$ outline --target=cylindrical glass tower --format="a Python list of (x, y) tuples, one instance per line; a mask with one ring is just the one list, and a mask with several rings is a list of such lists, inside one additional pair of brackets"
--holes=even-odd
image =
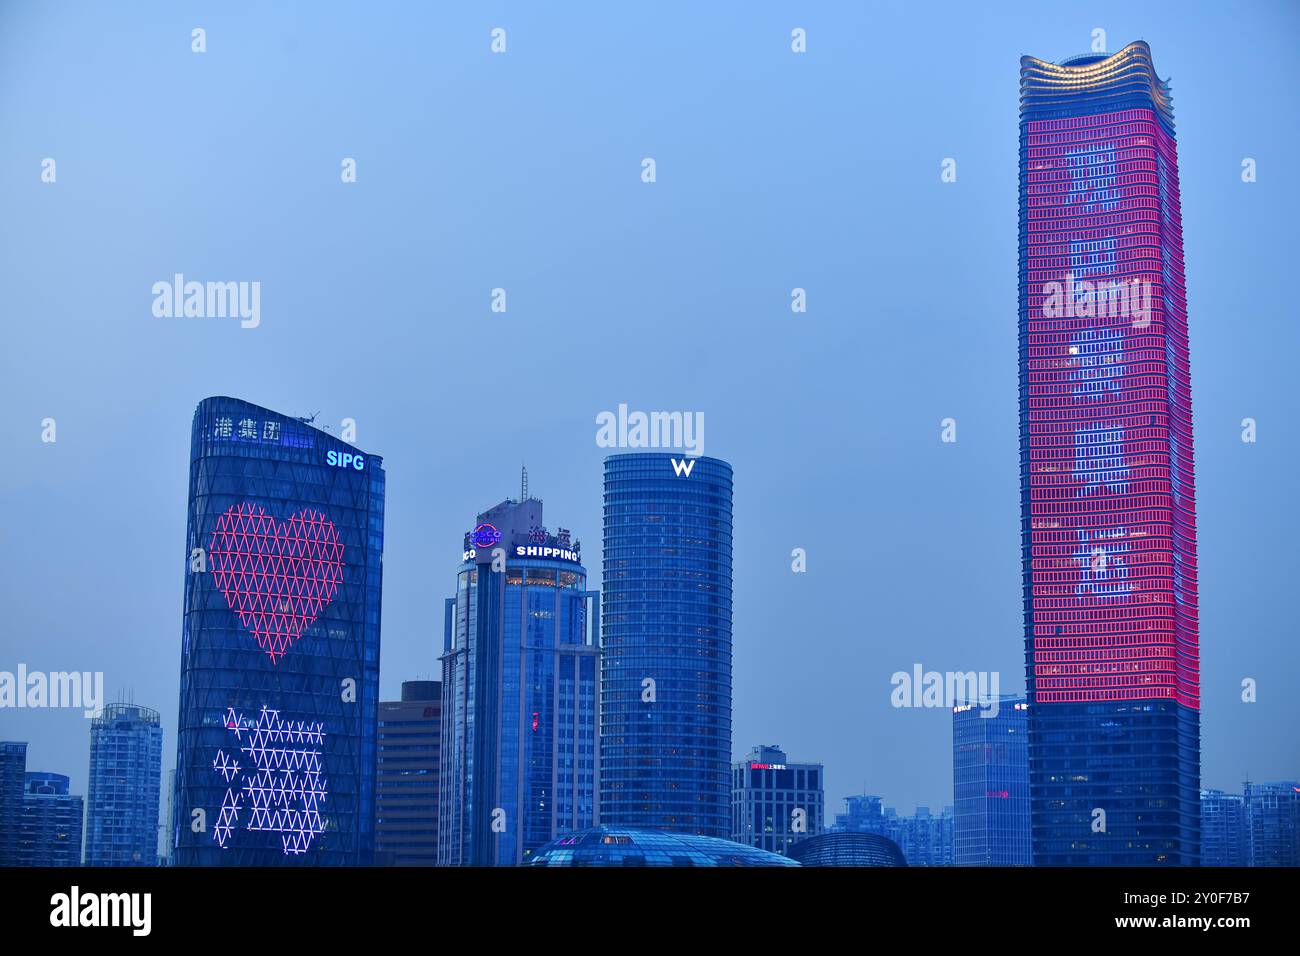
[(601, 737), (601, 818), (606, 824), (647, 827), (725, 838), (730, 836), (731, 691), (732, 671), (732, 468), (727, 462), (705, 457), (686, 459), (665, 452), (614, 454), (605, 460), (604, 482)]

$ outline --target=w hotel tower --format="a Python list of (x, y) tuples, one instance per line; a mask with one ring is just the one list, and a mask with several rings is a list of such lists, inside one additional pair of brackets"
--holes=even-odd
[(1148, 45), (1136, 41), (1113, 55), (1086, 55), (1055, 64), (1027, 56), (1021, 60), (1019, 307), (1022, 524), (1032, 840), (1036, 865), (1196, 865), (1199, 861), (1199, 727), (1196, 545), (1188, 339), (1176, 146), (1169, 86), (1156, 75)]
[(172, 843), (176, 865), (279, 866), (370, 865), (373, 861), (381, 587), (385, 477), (382, 461), (304, 422), (237, 399), (218, 397), (201, 401), (193, 420), (185, 565), (185, 591)]

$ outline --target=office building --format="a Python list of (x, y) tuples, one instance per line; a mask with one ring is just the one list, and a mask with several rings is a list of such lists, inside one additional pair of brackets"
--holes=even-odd
[(519, 500), (508, 500), (479, 515), (463, 543), (455, 597), (446, 600), (442, 670), (442, 736), (439, 773), (438, 858), (440, 865), (517, 865), (559, 834), (598, 825), (601, 763), (598, 738), (600, 652), (598, 592), (587, 590), (580, 543), (565, 529), (547, 530), (541, 501), (527, 494), (526, 483)]
[(954, 863), (958, 866), (1032, 866), (1029, 808), (1028, 735), (1028, 707), (1024, 697), (1001, 696), (996, 709), (965, 703), (953, 707), (954, 824)]
[(608, 824), (726, 838), (731, 832), (732, 529), (732, 468), (727, 462), (705, 457), (686, 459), (667, 452), (613, 454), (605, 460), (604, 499), (602, 710), (602, 820)]
[(382, 460), (300, 420), (234, 398), (216, 397), (201, 401), (193, 418), (184, 573), (185, 585), (174, 811), (170, 838), (178, 866), (369, 865), (373, 862), (385, 479)]
[(1028, 695), (1031, 822), (1035, 866), (1196, 865), (1199, 861), (1199, 691), (1196, 534), (1191, 401), (1177, 149), (1169, 84), (1158, 78), (1147, 43), (1135, 41), (1112, 55), (1092, 54), (1052, 63), (1028, 56), (1021, 60), (1020, 117), (1019, 339), (1023, 594)]
[(791, 763), (780, 747), (759, 745), (752, 750), (745, 760), (732, 764), (732, 841), (788, 855), (793, 843), (821, 834), (824, 828), (823, 764)]
[(376, 842), (376, 863), (380, 865), (432, 866), (437, 864), (438, 781), (441, 734), (441, 685), (438, 681), (416, 680), (403, 682), (400, 701), (382, 701), (379, 706)]

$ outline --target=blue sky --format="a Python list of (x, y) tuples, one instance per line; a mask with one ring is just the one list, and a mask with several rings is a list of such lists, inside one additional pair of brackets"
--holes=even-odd
[[(1291, 283), (1297, 209), (1295, 4), (882, 4), (461, 5), (329, 4), (6, 4), (0, 8), (0, 264), (5, 311), (3, 364), (0, 670), (104, 670), (108, 688), (162, 711), (168, 767), (174, 759), (189, 427), (198, 400), (223, 393), (333, 425), (353, 417), (362, 449), (385, 456), (388, 480), (381, 687), (391, 699), (404, 679), (435, 676), (445, 598), (473, 516), (516, 491), (522, 461), (551, 524), (573, 528), (598, 576), (602, 457), (594, 417), (618, 408), (704, 411), (708, 453), (735, 466), (735, 754), (765, 742), (827, 765), (827, 813), (864, 788), (904, 811), (951, 802), (951, 718), (947, 711), (891, 708), (889, 675), (900, 669), (999, 670), (1003, 692), (1023, 688), (1017, 438), (1016, 269), (1018, 60), (1025, 53), (1052, 59), (1087, 51), (1094, 27), (1106, 29), (1109, 51), (1142, 37), (1173, 86), (1181, 166), (1199, 507), (1204, 785), (1300, 775), (1300, 669), (1291, 578), (1297, 537), (1296, 308)], [(193, 279), (261, 282), (262, 325), (155, 318), (150, 287), (179, 271)], [(78, 711), (0, 711), (0, 737), (30, 740), (29, 768), (68, 773), (85, 792), (89, 727)], [(1242, 678), (1259, 680), (1258, 703), (1239, 701)], [(790, 53), (791, 28), (807, 29), (808, 53)], [(507, 53), (489, 53), (491, 28), (507, 30)], [(958, 420), (958, 442), (939, 442), (942, 418)], [(1258, 160), (1258, 182), (1240, 182), (1242, 157)], [(807, 289), (808, 313), (790, 313), (794, 286)], [(792, 548), (807, 549), (808, 573), (790, 572)], [(358, 182), (340, 182), (342, 158), (357, 159)], [(1242, 418), (1258, 420), (1258, 442), (1240, 441)], [(957, 159), (957, 183), (939, 182), (944, 157)], [(494, 287), (507, 289), (507, 313), (489, 311)], [(193, 27), (207, 30), (207, 53), (190, 52)], [(640, 181), (642, 158), (657, 160), (657, 183)], [(40, 182), (43, 158), (57, 160), (57, 183)], [(45, 417), (57, 420), (57, 443), (40, 442)]]

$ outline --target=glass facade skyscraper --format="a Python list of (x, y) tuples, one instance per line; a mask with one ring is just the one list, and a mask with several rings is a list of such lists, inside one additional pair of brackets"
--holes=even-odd
[(30, 771), (26, 774), (21, 832), (19, 838), (19, 865), (42, 867), (77, 866), (81, 863), (84, 804), (82, 796), (69, 794), (70, 782), (66, 775)]
[(958, 704), (953, 711), (954, 823), (954, 864), (958, 866), (1031, 866), (1028, 752), (1028, 705), (1023, 697), (1002, 696), (996, 714), (975, 704)]
[(1030, 739), (1030, 791), (1034, 857), (1036, 865), (1196, 865), (1199, 857), (1199, 702), (1196, 547), (1191, 408), (1177, 152), (1169, 86), (1156, 75), (1148, 45), (1138, 41), (1111, 55), (1086, 55), (1056, 64), (1025, 56), (1021, 62), (1019, 318), (1023, 583)]
[(613, 825), (656, 828), (725, 839), (731, 833), (732, 539), (732, 468), (725, 461), (703, 457), (691, 459), (688, 473), (670, 452), (612, 454), (605, 460), (604, 501), (602, 708), (602, 819)]
[(439, 865), (517, 865), (561, 833), (599, 824), (599, 593), (587, 590), (579, 543), (562, 527), (552, 534), (544, 525), (541, 501), (524, 493), (518, 501), (508, 500), (478, 516), (474, 530), (465, 535), (455, 597), (445, 601), (438, 855)]
[(88, 792), (86, 804), (84, 861), (86, 866), (157, 866), (158, 858), (162, 747), (163, 735), (159, 712), (130, 703), (119, 702), (105, 706), (100, 716), (92, 719)]
[(370, 865), (374, 849), (376, 746), (385, 476), (381, 460), (301, 421), (231, 397), (206, 398), (196, 409), (192, 432), (174, 821), (171, 835), (175, 865)]

